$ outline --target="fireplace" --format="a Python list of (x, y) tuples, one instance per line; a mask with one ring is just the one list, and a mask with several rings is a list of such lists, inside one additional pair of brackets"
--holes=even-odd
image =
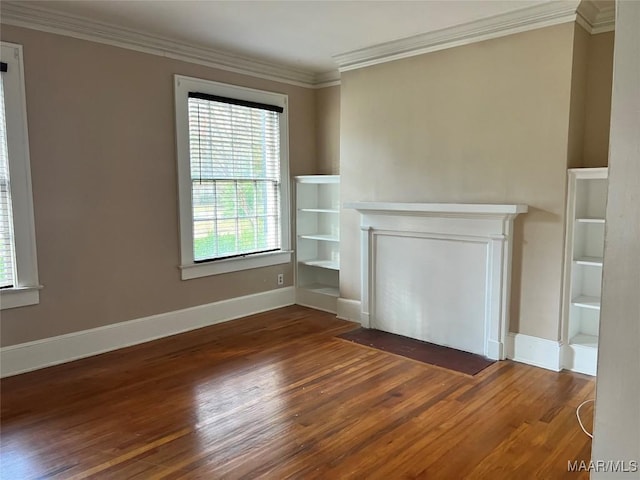
[(492, 359), (505, 359), (505, 339), (508, 323), (513, 219), (528, 210), (526, 205), (358, 202), (345, 204), (345, 208), (357, 209), (361, 215), (361, 276), (361, 322), (364, 327), (382, 330), (482, 355)]

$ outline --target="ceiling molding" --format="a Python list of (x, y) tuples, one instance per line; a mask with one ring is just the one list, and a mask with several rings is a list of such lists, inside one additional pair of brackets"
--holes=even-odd
[(580, 20), (583, 27), (590, 33), (600, 33), (603, 28), (613, 28), (609, 19), (610, 13), (608, 9), (600, 9), (590, 0), (586, 0), (586, 13), (578, 14), (578, 0), (562, 0), (549, 2), (439, 30), (397, 40), (340, 54), (333, 57), (339, 66), (339, 71), (343, 72), (356, 69), (468, 44), (559, 24)]
[(0, 2), (2, 23), (72, 37), (197, 64), (245, 75), (308, 88), (321, 88), (340, 85), (340, 72), (346, 71), (517, 33), (553, 25), (575, 21), (590, 33), (595, 34), (614, 30), (614, 2), (586, 0), (578, 4), (578, 0), (566, 0), (554, 1), (435, 31), (417, 35), (333, 56), (340, 70), (318, 73), (243, 55), (238, 55), (210, 48), (190, 44), (74, 15), (57, 12), (48, 8), (10, 0)]
[(323, 88), (333, 86), (340, 85), (340, 74), (338, 70), (334, 70), (332, 71), (326, 72), (316, 75), (315, 80), (314, 88)]
[(592, 0), (586, 0), (581, 2), (577, 10), (577, 17), (576, 21), (588, 32), (592, 34), (596, 34), (613, 31), (615, 28), (615, 2), (608, 2), (605, 4), (597, 3)]
[(1, 1), (1, 20), (3, 24), (18, 26), (95, 42), (202, 65), (227, 71), (303, 87), (312, 88), (339, 78), (337, 71), (319, 75), (311, 71), (291, 67), (247, 56), (238, 55), (176, 41), (79, 16), (60, 13), (47, 8), (14, 1)]

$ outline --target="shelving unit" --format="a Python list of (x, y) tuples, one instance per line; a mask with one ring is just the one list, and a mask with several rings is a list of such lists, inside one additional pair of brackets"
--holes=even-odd
[(569, 170), (565, 264), (563, 324), (564, 366), (570, 370), (591, 375), (596, 374), (603, 258), (607, 185), (607, 168), (583, 168)]
[(329, 312), (335, 313), (339, 291), (339, 272), (340, 268), (339, 251), (339, 224), (340, 220), (339, 185), (340, 177), (336, 175), (310, 175), (295, 177), (296, 205), (296, 303)]

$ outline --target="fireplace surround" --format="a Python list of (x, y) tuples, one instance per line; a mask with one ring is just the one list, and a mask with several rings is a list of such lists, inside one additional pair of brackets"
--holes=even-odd
[(492, 359), (504, 359), (509, 306), (513, 222), (516, 216), (529, 210), (527, 205), (513, 204), (401, 203), (385, 202), (356, 202), (344, 204), (345, 208), (356, 209), (361, 215), (361, 325), (483, 355)]

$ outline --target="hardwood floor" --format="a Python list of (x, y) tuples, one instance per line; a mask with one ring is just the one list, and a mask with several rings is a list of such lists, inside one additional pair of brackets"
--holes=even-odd
[[(74, 362), (2, 380), (0, 475), (1, 479), (133, 479), (240, 479), (269, 478), (337, 479), (348, 478), (385, 479), (427, 478), (432, 479), (522, 479), (589, 478), (587, 473), (568, 472), (568, 462), (590, 459), (590, 440), (580, 429), (575, 416), (575, 407), (595, 394), (592, 378), (572, 373), (556, 373), (508, 361), (498, 362), (473, 377), (434, 367), (334, 338), (335, 335), (357, 326), (321, 312), (293, 306)], [(592, 411), (590, 406), (582, 408), (589, 429)]]

